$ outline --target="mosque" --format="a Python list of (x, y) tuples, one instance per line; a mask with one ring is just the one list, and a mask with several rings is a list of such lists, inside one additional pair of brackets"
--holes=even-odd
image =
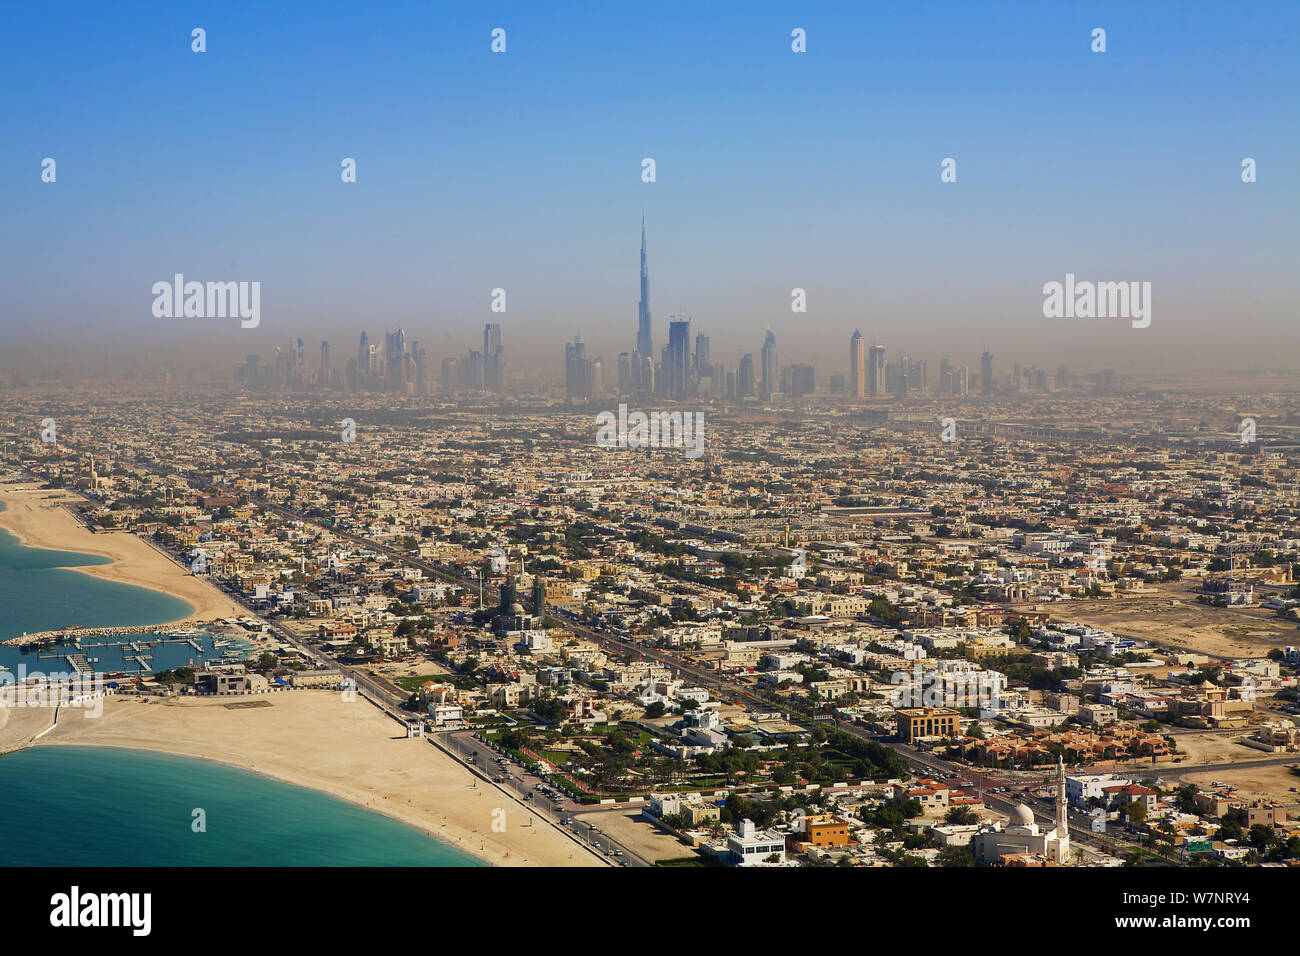
[(1066, 796), (1064, 760), (1058, 757), (1055, 827), (1044, 832), (1036, 821), (1032, 810), (1024, 804), (1014, 806), (1008, 823), (997, 822), (978, 832), (972, 840), (976, 863), (982, 865), (994, 865), (1004, 862), (1010, 857), (1037, 857), (1049, 865), (1068, 865), (1071, 861), (1071, 853)]

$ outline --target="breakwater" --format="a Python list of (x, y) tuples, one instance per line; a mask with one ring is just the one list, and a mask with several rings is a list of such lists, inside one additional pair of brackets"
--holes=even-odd
[(168, 625), (143, 625), (100, 627), (71, 626), (59, 629), (29, 633), (0, 642), (4, 646), (31, 646), (67, 642), (74, 642), (87, 637), (95, 638), (149, 634), (169, 634), (194, 628), (199, 628), (220, 622), (212, 621), (183, 621)]

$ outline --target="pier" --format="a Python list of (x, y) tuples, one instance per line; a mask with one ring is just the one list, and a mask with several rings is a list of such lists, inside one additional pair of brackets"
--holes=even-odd
[[(77, 642), (86, 637), (108, 637), (153, 634), (165, 635), (170, 632), (224, 623), (220, 621), (185, 621), (168, 625), (144, 625), (90, 628), (74, 625), (54, 630), (30, 633), (0, 642), (3, 646), (23, 646), (65, 642)], [(174, 640), (189, 640), (193, 644), (192, 639), (178, 637)]]

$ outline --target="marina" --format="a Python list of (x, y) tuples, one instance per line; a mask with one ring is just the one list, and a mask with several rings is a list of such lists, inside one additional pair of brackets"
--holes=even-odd
[(9, 670), (34, 659), (37, 671), (66, 672), (80, 676), (98, 673), (121, 673), (141, 675), (188, 666), (201, 667), (215, 662), (229, 663), (245, 659), (256, 648), (250, 641), (236, 640), (194, 628), (185, 628), (178, 632), (154, 627), (130, 628), (67, 629), (37, 636), (37, 641), (8, 642), (0, 648), (0, 671)]

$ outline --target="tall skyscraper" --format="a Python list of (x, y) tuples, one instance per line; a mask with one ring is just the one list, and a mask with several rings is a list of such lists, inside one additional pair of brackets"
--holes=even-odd
[(425, 349), (416, 341), (412, 341), (411, 362), (413, 370), (413, 379), (407, 382), (407, 393), (411, 394), (412, 389), (416, 395), (427, 395), (429, 388), (429, 383), (426, 371), (427, 356)]
[(869, 349), (867, 374), (868, 392), (873, 398), (883, 395), (886, 387), (885, 365), (886, 351), (883, 346), (872, 345)]
[(414, 361), (409, 349), (406, 333), (402, 327), (394, 332), (385, 334), (385, 344), (384, 357), (388, 391), (405, 392), (407, 383), (414, 380)]
[(909, 363), (908, 374), (909, 391), (924, 392), (927, 388), (927, 363), (924, 359)]
[(710, 374), (710, 341), (708, 336), (698, 332), (696, 336), (694, 361), (695, 371), (698, 376), (705, 376)]
[(745, 353), (738, 366), (736, 397), (741, 398), (753, 397), (756, 393), (754, 363), (752, 353)]
[(645, 223), (643, 216), (640, 258), (640, 299), (638, 307), (638, 326), (636, 351), (644, 358), (653, 358), (653, 345), (648, 280)]
[(322, 387), (329, 387), (331, 375), (330, 362), (330, 349), (328, 341), (322, 341), (321, 346), (321, 360), (319, 384)]
[(354, 386), (362, 390), (371, 388), (378, 371), (376, 367), (376, 353), (375, 346), (369, 343), (367, 332), (361, 332), (357, 358), (357, 380)]
[(769, 329), (766, 333), (761, 353), (762, 386), (760, 396), (764, 400), (769, 400), (780, 391), (777, 349), (774, 333)]
[(533, 613), (540, 621), (545, 618), (546, 610), (546, 598), (547, 588), (545, 579), (541, 577), (542, 576), (535, 573), (532, 584), (532, 597)]
[(850, 356), (849, 395), (855, 399), (864, 399), (866, 394), (866, 358), (864, 341), (860, 331), (855, 329), (850, 341)]
[(990, 352), (984, 351), (981, 356), (981, 379), (980, 386), (982, 394), (992, 394), (994, 390), (993, 385), (993, 357)]
[(571, 400), (582, 401), (586, 399), (588, 391), (587, 378), (587, 364), (585, 352), (585, 345), (582, 341), (580, 336), (576, 336), (574, 341), (565, 345), (565, 367), (566, 399)]
[(497, 392), (503, 391), (505, 386), (505, 359), (500, 325), (496, 323), (486, 323), (484, 330), (484, 347), (483, 352), (484, 374), (484, 388)]
[(632, 391), (633, 371), (632, 356), (626, 351), (618, 354), (618, 388), (620, 397), (627, 397), (631, 395)]
[(669, 341), (664, 364), (667, 397), (678, 400), (687, 396), (689, 388), (690, 354), (690, 319), (670, 321), (669, 330)]

